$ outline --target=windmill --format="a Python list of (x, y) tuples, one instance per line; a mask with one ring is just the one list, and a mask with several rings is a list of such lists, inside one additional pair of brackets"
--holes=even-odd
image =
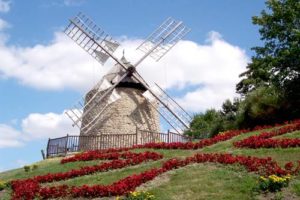
[(73, 122), (73, 126), (80, 128), (80, 135), (96, 135), (106, 133), (131, 133), (138, 128), (144, 128), (154, 131), (159, 131), (159, 114), (176, 132), (181, 133), (188, 128), (192, 118), (186, 111), (157, 84), (153, 87), (150, 87), (138, 72), (137, 67), (143, 60), (149, 56), (158, 61), (182, 38), (190, 31), (182, 22), (169, 18), (160, 25), (137, 49), (143, 52), (143, 56), (134, 64), (129, 63), (124, 56), (119, 60), (113, 53), (121, 45), (99, 27), (88, 17), (82, 13), (80, 13), (71, 19), (64, 32), (69, 37), (95, 59), (103, 65), (110, 57), (115, 63), (114, 67), (75, 105), (66, 113)]

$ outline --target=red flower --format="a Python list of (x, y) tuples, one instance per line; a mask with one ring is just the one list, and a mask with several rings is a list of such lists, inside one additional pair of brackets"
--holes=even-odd
[(289, 171), (291, 171), (293, 167), (293, 163), (291, 162), (289, 162), (285, 164), (284, 168)]
[[(11, 183), (13, 192), (12, 199), (17, 200), (30, 200), (36, 197), (43, 199), (66, 197), (85, 197), (89, 198), (109, 196), (122, 195), (134, 190), (142, 184), (153, 179), (157, 176), (167, 171), (182, 167), (195, 163), (203, 163), (208, 162), (226, 164), (238, 164), (243, 166), (249, 171), (264, 175), (277, 174), (277, 175), (296, 174), (300, 172), (300, 160), (294, 170), (291, 162), (285, 164), (285, 169), (283, 169), (274, 161), (270, 157), (264, 158), (253, 157), (249, 156), (225, 154), (204, 154), (198, 153), (193, 156), (181, 160), (173, 158), (163, 163), (162, 167), (151, 169), (139, 174), (127, 177), (107, 186), (99, 185), (89, 186), (85, 185), (78, 187), (71, 187), (64, 185), (40, 188), (40, 183), (57, 181), (109, 170), (114, 169), (123, 168), (130, 165), (136, 165), (149, 160), (157, 160), (162, 158), (162, 155), (154, 152), (135, 153), (127, 152), (129, 148), (122, 149), (111, 149), (103, 151), (91, 151), (76, 155), (72, 157), (63, 159), (61, 163), (99, 159), (106, 159), (113, 160), (98, 165), (88, 166), (62, 173), (49, 174), (28, 179), (20, 180), (16, 180)], [(291, 124), (270, 132), (264, 132), (257, 136), (252, 136), (241, 141), (235, 142), (234, 145), (238, 147), (247, 147), (251, 148), (268, 147), (284, 147), (299, 146), (300, 142), (299, 139), (278, 139), (280, 140), (271, 139), (271, 137), (284, 134), (291, 131), (300, 130), (300, 119)], [(176, 149), (196, 149), (211, 145), (221, 141), (229, 140), (233, 137), (246, 132), (246, 130), (229, 131), (209, 139), (203, 139), (196, 143), (179, 143), (151, 143), (143, 145), (139, 145), (129, 149), (138, 148)]]
[(234, 142), (234, 146), (237, 147), (241, 148), (245, 147), (250, 148), (275, 148), (279, 147), (284, 148), (295, 147), (299, 147), (300, 145), (300, 139), (297, 138), (293, 139), (272, 139), (272, 137), (281, 135), (298, 130), (300, 130), (300, 120), (296, 120), (291, 124), (287, 125), (278, 129), (273, 130), (268, 132), (263, 132), (259, 135), (255, 136), (251, 136), (245, 139), (240, 141)]

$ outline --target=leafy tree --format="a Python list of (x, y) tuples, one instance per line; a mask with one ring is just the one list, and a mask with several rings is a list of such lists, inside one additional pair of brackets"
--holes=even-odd
[(252, 19), (254, 24), (260, 26), (259, 33), (260, 31), (261, 39), (265, 44), (262, 46), (254, 47), (255, 54), (252, 58), (252, 62), (247, 67), (247, 71), (239, 75), (244, 78), (238, 83), (236, 88), (238, 92), (244, 96), (250, 92), (255, 90), (260, 87), (268, 87), (273, 85), (282, 93), (285, 109), (289, 109), (293, 117), (299, 116), (300, 94), (300, 13), (300, 0), (268, 0), (266, 3), (268, 9), (262, 11), (260, 16), (254, 16)]
[(218, 111), (214, 109), (211, 109), (207, 110), (203, 113), (195, 115), (193, 121), (192, 121), (190, 130), (186, 131), (185, 134), (198, 138), (204, 138), (211, 137), (219, 133), (220, 132), (231, 129), (237, 129), (236, 118), (240, 102), (240, 99), (237, 98), (236, 97), (232, 103), (229, 99), (224, 102), (222, 106), (222, 110)]
[(205, 112), (206, 113), (197, 114), (194, 118), (191, 124), (190, 130), (188, 130), (185, 134), (196, 137), (197, 138), (203, 138), (210, 137), (218, 133), (218, 132), (223, 130), (222, 119), (220, 112), (219, 112), (214, 109), (210, 109)]
[(239, 127), (252, 127), (256, 125), (263, 124), (269, 124), (274, 123), (278, 121), (278, 114), (281, 113), (282, 101), (282, 97), (278, 90), (274, 87), (266, 87), (262, 86), (252, 91), (247, 94), (245, 100), (240, 103), (239, 109), (237, 113), (236, 121)]
[(222, 107), (221, 114), (224, 116), (234, 116), (238, 110), (238, 108), (240, 103), (240, 99), (236, 98), (235, 97), (232, 103), (228, 98), (222, 105)]
[(228, 98), (222, 105), (222, 109), (220, 112), (222, 117), (223, 127), (224, 130), (234, 129), (237, 128), (236, 119), (237, 113), (241, 100), (235, 97), (232, 103)]
[(191, 130), (186, 133), (201, 136), (208, 134), (210, 137), (220, 131), (244, 127), (246, 128), (261, 124), (274, 123), (294, 118), (300, 117), (300, 0), (266, 0), (267, 9), (262, 11), (260, 16), (255, 16), (252, 18), (253, 24), (260, 26), (259, 31), (263, 45), (252, 48), (255, 52), (251, 62), (249, 63), (245, 72), (239, 76), (243, 78), (236, 86), (236, 91), (242, 95), (241, 99), (234, 99), (234, 101), (227, 100), (223, 103), (221, 112), (213, 109), (207, 111), (203, 114), (196, 115), (191, 125)]

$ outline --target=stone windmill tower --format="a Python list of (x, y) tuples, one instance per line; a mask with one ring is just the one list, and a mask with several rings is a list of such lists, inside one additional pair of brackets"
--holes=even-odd
[(70, 20), (70, 24), (66, 28), (65, 33), (80, 46), (93, 57), (103, 65), (109, 58), (113, 59), (116, 63), (106, 75), (71, 109), (66, 113), (73, 122), (73, 126), (78, 126), (80, 129), (80, 135), (122, 134), (130, 134), (135, 133), (137, 129), (147, 130), (159, 132), (159, 115), (177, 132), (182, 133), (189, 125), (191, 118), (186, 111), (163, 90), (157, 85), (154, 87), (150, 87), (136, 70), (137, 67), (148, 55), (158, 61), (162, 57), (183, 37), (190, 31), (185, 27), (181, 21), (175, 21), (170, 17), (138, 47), (144, 54), (134, 65), (126, 60), (124, 56), (120, 59), (116, 58), (113, 54), (120, 44), (114, 40), (95, 24), (92, 20), (81, 13), (80, 13)]
[[(154, 107), (144, 98), (143, 94), (147, 89), (135, 78), (130, 75), (117, 84), (113, 92), (104, 100), (103, 100), (90, 111), (87, 115), (83, 117), (81, 127), (81, 135), (95, 135), (103, 133), (118, 134), (131, 134), (136, 132), (136, 129), (143, 130), (149, 130), (155, 132), (159, 132), (159, 115)], [(99, 85), (98, 85), (88, 92), (85, 98), (85, 104), (90, 101), (101, 87), (105, 90), (117, 81), (116, 76), (120, 76), (126, 72), (120, 65), (116, 64), (101, 80)], [(120, 60), (128, 66), (130, 64), (123, 56)], [(94, 126), (90, 124), (94, 118), (95, 119)], [(94, 99), (102, 97), (98, 94)]]

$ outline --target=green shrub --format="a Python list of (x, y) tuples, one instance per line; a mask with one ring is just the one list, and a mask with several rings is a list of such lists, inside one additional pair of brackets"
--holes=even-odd
[(217, 111), (214, 109), (210, 109), (205, 111), (205, 113), (198, 114), (194, 116), (193, 121), (192, 121), (190, 126), (191, 126), (189, 130), (184, 133), (187, 135), (192, 136), (196, 138), (204, 138), (211, 137), (215, 135), (220, 131), (224, 131), (222, 118), (221, 113)]
[(25, 172), (29, 172), (30, 170), (30, 166), (26, 165), (23, 167)]
[(0, 179), (0, 191), (6, 188), (8, 184), (4, 181), (1, 181)]
[(35, 164), (32, 166), (32, 170), (36, 170), (38, 167), (39, 166)]
[(260, 87), (247, 94), (244, 99), (240, 104), (236, 121), (239, 127), (247, 128), (249, 127), (253, 127), (257, 125), (279, 123), (279, 119), (283, 117), (280, 109), (282, 106), (282, 97), (279, 91), (274, 87), (270, 86), (268, 87)]

